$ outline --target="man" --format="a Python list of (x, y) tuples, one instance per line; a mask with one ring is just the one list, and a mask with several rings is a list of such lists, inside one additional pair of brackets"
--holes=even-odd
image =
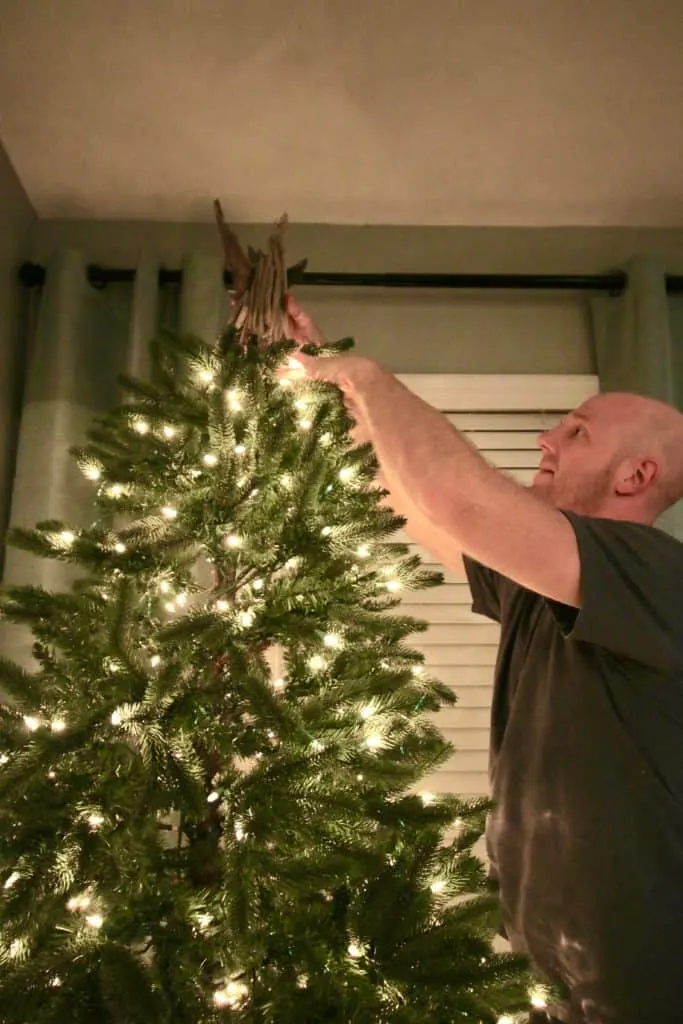
[[(595, 396), (540, 438), (541, 464), (531, 488), (523, 488), (491, 466), (446, 420), (379, 365), (363, 357), (315, 358), (301, 355), (288, 373), (332, 382), (342, 390), (363, 436), (373, 441), (392, 506), (407, 519), (407, 532), (452, 570), (462, 567), (470, 583), (474, 610), (502, 623), (492, 709), (490, 776), (495, 807), (486, 830), (492, 873), (499, 885), (505, 930), (514, 950), (529, 955), (542, 977), (564, 986), (571, 995), (552, 1017), (575, 1024), (682, 1024), (683, 1015), (683, 544), (652, 526), (661, 511), (683, 497), (683, 414), (662, 403), (627, 393)], [(322, 339), (311, 319), (289, 298), (290, 335), (301, 343)]]

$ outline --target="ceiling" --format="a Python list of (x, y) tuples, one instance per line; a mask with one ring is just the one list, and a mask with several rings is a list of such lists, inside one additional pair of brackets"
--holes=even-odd
[(297, 222), (451, 225), (534, 225), (683, 226), (683, 0), (221, 0), (0, 0), (0, 137), (39, 217), (200, 221), (212, 218), (211, 199), (219, 195), (231, 221), (271, 222), (284, 210)]

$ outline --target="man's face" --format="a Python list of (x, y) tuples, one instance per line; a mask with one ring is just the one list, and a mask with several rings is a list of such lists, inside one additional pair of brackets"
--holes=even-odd
[(540, 468), (532, 483), (532, 489), (555, 506), (588, 515), (599, 515), (605, 504), (614, 493), (615, 472), (619, 462), (619, 419), (604, 401), (598, 396), (571, 413), (556, 427), (540, 436), (538, 443), (542, 453)]

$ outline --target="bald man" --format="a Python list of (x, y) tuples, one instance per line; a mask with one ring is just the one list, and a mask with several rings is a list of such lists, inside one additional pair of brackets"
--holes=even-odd
[[(529, 956), (541, 976), (566, 988), (567, 1002), (552, 1009), (552, 1019), (581, 1024), (682, 1024), (683, 1012), (683, 544), (654, 527), (658, 515), (683, 496), (683, 415), (665, 404), (632, 394), (603, 394), (591, 399), (540, 438), (541, 463), (531, 488), (522, 487), (491, 466), (445, 418), (372, 360), (353, 355), (336, 358), (299, 357), (289, 376), (322, 379), (338, 386), (353, 410), (359, 440), (372, 440), (391, 505), (407, 519), (407, 533), (451, 570), (467, 573), (475, 611), (502, 624), (491, 718), (490, 779), (495, 808), (488, 821), (487, 840), (492, 876), (500, 891), (504, 929), (513, 949)], [(289, 299), (290, 335), (301, 343), (322, 340), (309, 316)]]

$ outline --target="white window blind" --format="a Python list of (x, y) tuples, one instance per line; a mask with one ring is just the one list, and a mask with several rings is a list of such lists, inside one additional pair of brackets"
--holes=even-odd
[[(499, 635), (499, 625), (471, 612), (471, 595), (466, 581), (442, 568), (426, 550), (411, 545), (428, 566), (444, 572), (446, 584), (429, 590), (406, 593), (400, 611), (430, 622), (429, 631), (412, 637), (411, 645), (424, 652), (429, 672), (454, 689), (459, 702), (453, 707), (444, 709), (435, 717), (441, 730), (456, 748), (453, 757), (420, 788), (436, 792), (456, 793), (464, 797), (488, 795), (488, 746), (493, 674)], [(556, 424), (562, 416), (599, 390), (596, 376), (587, 375), (534, 375), (512, 376), (490, 375), (407, 375), (400, 378), (404, 384), (447, 415), (449, 420), (469, 437), (489, 461), (523, 483), (530, 483), (541, 457), (536, 441), (539, 433)]]

